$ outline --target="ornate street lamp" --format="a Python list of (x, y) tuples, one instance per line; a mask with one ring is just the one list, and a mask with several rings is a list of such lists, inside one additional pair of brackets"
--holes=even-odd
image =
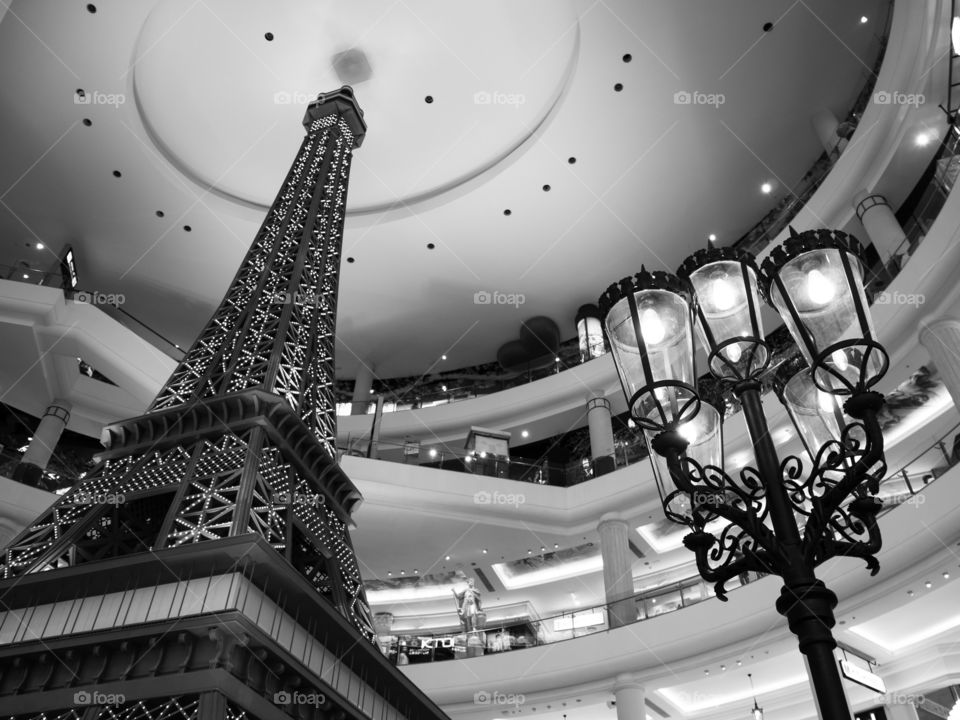
[[(715, 584), (716, 596), (726, 601), (724, 583), (746, 571), (779, 575), (785, 581), (776, 606), (798, 638), (801, 652), (806, 655), (822, 718), (832, 720), (851, 718), (833, 653), (836, 643), (831, 634), (837, 597), (814, 575), (815, 567), (840, 555), (861, 557), (876, 574), (880, 537), (876, 517), (882, 504), (873, 496), (884, 473), (882, 435), (877, 418), (884, 397), (870, 390), (887, 370), (887, 355), (876, 339), (863, 286), (863, 267), (856, 239), (836, 231), (796, 232), (764, 262), (761, 273), (751, 255), (734, 249), (704, 249), (686, 260), (676, 276), (645, 270), (610, 287), (599, 300), (605, 329), (631, 415), (650, 437), (651, 457), (666, 517), (691, 528), (683, 543), (694, 552), (701, 577)], [(760, 296), (766, 297), (780, 314), (809, 366), (798, 378), (785, 378), (782, 396), (811, 457), (806, 471), (800, 457), (778, 458), (762, 407), (760, 378), (771, 360), (760, 317)], [(724, 471), (722, 453), (711, 449), (723, 437), (719, 430), (705, 445), (702, 430), (714, 427), (718, 410), (701, 399), (696, 389), (692, 325), (694, 316), (712, 375), (735, 395), (743, 410), (758, 467), (742, 469), (735, 478)], [(809, 407), (811, 386), (817, 392), (815, 412)], [(813, 413), (822, 427), (811, 423)]]

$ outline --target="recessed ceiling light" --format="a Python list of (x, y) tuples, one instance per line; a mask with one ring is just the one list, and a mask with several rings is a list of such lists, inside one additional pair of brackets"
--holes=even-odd
[(949, 579), (950, 577), (950, 576), (949, 572), (944, 572), (943, 571), (942, 576), (945, 579)]
[(628, 53), (622, 56), (622, 58), (623, 62), (628, 63), (632, 60), (632, 55)]
[(504, 209), (503, 214), (506, 216), (510, 216), (512, 213), (513, 212), (509, 209)]
[(558, 363), (562, 361), (561, 360), (560, 357), (556, 357), (554, 361)]
[(445, 392), (447, 391), (447, 387), (446, 385), (442, 385), (441, 388), (443, 392)]
[(533, 552), (532, 549), (528, 549), (527, 553), (529, 554), (527, 555), (532, 555)]
[(543, 546), (541, 546), (540, 550), (541, 552), (545, 552), (546, 550), (547, 549)]
[(118, 178), (122, 177), (122, 175), (121, 171), (117, 170), (114, 170), (112, 174), (113, 174), (114, 177)]
[(711, 242), (715, 242), (717, 239), (717, 235), (713, 233), (712, 233), (708, 236), (708, 240)]
[(773, 28), (774, 26), (772, 22), (766, 22), (762, 27), (763, 31), (766, 32), (770, 32)]
[(558, 543), (554, 543), (554, 549), (558, 549), (559, 548), (559, 544)]
[(392, 572), (390, 571), (388, 571), (387, 574), (388, 576), (392, 576)]
[(521, 433), (521, 435), (523, 438), (527, 438), (529, 435), (529, 431), (525, 430), (524, 429)]
[(434, 100), (433, 96), (429, 95), (426, 95), (424, 99), (427, 104), (432, 104)]
[(26, 273), (25, 272), (22, 276), (23, 279), (28, 279), (29, 277), (30, 276)]
[(577, 158), (572, 156), (568, 158), (568, 163), (570, 164), (574, 164), (577, 162)]
[(91, 3), (92, 4), (87, 4), (86, 8), (89, 13), (93, 14), (97, 12), (97, 9), (95, 5)]
[(911, 597), (914, 596), (914, 591), (912, 590), (908, 590), (907, 593), (907, 595)]
[(35, 249), (41, 250), (45, 248), (45, 245), (41, 242), (37, 242), (35, 247), (37, 248)]
[(82, 122), (84, 126), (88, 127), (92, 126), (92, 122), (93, 121), (88, 118), (83, 118)]
[(436, 457), (437, 454), (437, 450), (435, 448), (431, 448), (428, 453), (430, 457)]
[(347, 262), (349, 263), (353, 263), (355, 262), (355, 258), (351, 257), (347, 257)]
[(487, 554), (488, 552), (489, 551), (485, 548), (483, 549), (482, 550), (482, 554)]
[(866, 24), (868, 21), (868, 17), (866, 16), (861, 16), (860, 21), (861, 24)]
[(405, 571), (403, 570), (401, 570), (400, 573), (401, 575), (405, 575)]
[(451, 556), (447, 555), (445, 557), (446, 562), (447, 560), (448, 562), (451, 558)]
[(617, 83), (614, 85), (614, 89), (617, 93), (618, 92), (622, 91), (623, 87), (623, 83)]
[(264, 36), (267, 41), (273, 41), (274, 39), (274, 34), (271, 32), (266, 32)]
[(546, 184), (542, 186), (542, 190), (545, 192), (549, 192), (551, 190), (551, 186), (548, 184)]
[(156, 214), (156, 216), (160, 218), (164, 217), (165, 213), (161, 210), (157, 210), (155, 214)]
[(932, 588), (933, 584), (931, 581), (926, 581), (925, 583), (925, 587), (928, 589)]
[(761, 192), (765, 194), (771, 193), (773, 188), (772, 184), (769, 182), (764, 182), (761, 186)]
[(931, 134), (928, 132), (924, 131), (917, 134), (915, 138), (915, 142), (916, 146), (921, 147), (925, 147), (929, 145), (932, 139)]
[(428, 243), (427, 246), (428, 249), (435, 249), (435, 244), (433, 243)]
[(184, 224), (183, 229), (186, 232), (190, 232), (192, 231), (192, 227), (189, 225), (185, 225)]
[(447, 355), (443, 354), (441, 357), (441, 360), (447, 360)]

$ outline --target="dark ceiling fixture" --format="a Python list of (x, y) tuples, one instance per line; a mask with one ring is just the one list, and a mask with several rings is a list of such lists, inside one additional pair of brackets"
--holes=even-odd
[(186, 232), (190, 232), (192, 231), (192, 227), (189, 225), (185, 225), (184, 224), (183, 229)]
[(86, 8), (89, 13), (94, 14), (97, 12), (97, 7), (93, 4), (86, 4)]
[[(864, 264), (858, 240), (840, 231), (819, 230), (796, 233), (791, 227), (791, 237), (768, 256), (761, 272), (751, 254), (734, 248), (708, 248), (689, 257), (675, 275), (644, 270), (611, 286), (599, 300), (605, 330), (631, 415), (646, 434), (665, 517), (690, 529), (683, 542), (694, 553), (701, 577), (714, 584), (717, 597), (726, 600), (724, 583), (748, 571), (779, 575), (784, 583), (776, 606), (798, 638), (824, 720), (849, 720), (850, 715), (833, 651), (837, 646), (831, 632), (837, 598), (816, 576), (814, 569), (835, 556), (860, 557), (874, 575), (882, 539), (876, 517), (883, 505), (876, 497), (885, 468), (882, 431), (877, 418), (885, 399), (872, 389), (888, 369), (888, 355), (876, 338), (863, 284)], [(800, 456), (778, 457), (761, 402), (760, 376), (770, 364), (771, 350), (764, 339), (760, 310), (761, 295), (778, 311), (803, 357), (802, 382), (781, 394), (798, 434), (806, 440), (812, 460), (806, 473)], [(731, 390), (742, 408), (757, 465), (729, 473), (724, 468), (722, 426), (725, 391)], [(702, 396), (695, 382), (694, 324), (707, 354), (707, 363), (719, 389), (716, 397)]]
[(158, 218), (163, 218), (165, 214), (164, 211), (160, 210), (157, 210), (156, 213), (155, 213)]
[(427, 95), (424, 99), (427, 104), (432, 104), (434, 100), (433, 96), (429, 95)]
[(353, 263), (355, 262), (355, 258), (351, 257), (347, 257), (347, 262), (349, 263)]
[(632, 55), (628, 53), (622, 56), (622, 59), (624, 63), (630, 63), (632, 59)]
[(427, 243), (427, 249), (431, 250), (435, 249), (435, 244), (431, 242), (432, 243)]
[(551, 190), (551, 186), (548, 184), (546, 184), (542, 186), (542, 190), (545, 192), (549, 192)]
[(621, 83), (616, 83), (614, 86), (614, 91), (619, 92), (623, 90), (623, 84)]
[(506, 216), (510, 216), (512, 213), (513, 212), (509, 209), (504, 209), (503, 214)]
[(772, 22), (766, 22), (762, 27), (763, 31), (765, 32), (769, 32), (773, 29), (774, 25)]
[(82, 122), (84, 126), (88, 127), (92, 126), (92, 122), (93, 121), (88, 118), (83, 118)]
[(265, 38), (268, 42), (272, 42), (274, 39), (274, 34), (271, 32), (266, 32), (264, 36)]
[(117, 170), (113, 170), (112, 174), (115, 178), (119, 178), (123, 176), (122, 175), (121, 171)]
[(572, 156), (568, 158), (568, 163), (570, 164), (574, 164), (577, 162), (577, 158)]

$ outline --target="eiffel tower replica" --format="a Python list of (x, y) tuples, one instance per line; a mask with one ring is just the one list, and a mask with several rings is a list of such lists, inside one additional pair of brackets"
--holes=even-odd
[(440, 719), (446, 716), (381, 654), (350, 538), (351, 515), (362, 497), (337, 463), (334, 381), (334, 337), (344, 215), (352, 151), (361, 145), (366, 127), (351, 88), (345, 86), (310, 103), (304, 121), (306, 136), (281, 188), (222, 303), (144, 416), (107, 426), (97, 468), (0, 552), (0, 714), (21, 720), (213, 720)]

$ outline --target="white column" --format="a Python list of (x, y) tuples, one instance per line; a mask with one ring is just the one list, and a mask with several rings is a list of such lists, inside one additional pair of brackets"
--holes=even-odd
[(608, 605), (608, 623), (611, 628), (618, 627), (633, 622), (638, 618), (632, 597), (634, 593), (632, 567), (633, 561), (628, 542), (629, 525), (619, 514), (607, 513), (601, 517), (598, 527), (603, 565), (603, 572), (606, 601)]
[(900, 254), (906, 251), (908, 245), (905, 234), (887, 201), (882, 195), (871, 193), (864, 190), (855, 196), (853, 203), (857, 215), (870, 241), (885, 265), (899, 249)]
[(837, 134), (837, 129), (839, 126), (839, 121), (831, 110), (824, 108), (815, 113), (811, 118), (811, 123), (817, 136), (825, 150), (828, 154), (832, 154), (837, 148), (838, 142), (840, 139)]
[(645, 687), (631, 674), (621, 674), (616, 677), (613, 688), (616, 704), (617, 720), (645, 720), (646, 716), (645, 695)]
[(51, 404), (46, 410), (21, 461), (39, 467), (42, 471), (46, 468), (70, 416), (71, 404), (67, 402), (58, 400)]
[(365, 415), (370, 402), (370, 393), (372, 386), (374, 376), (372, 367), (367, 363), (360, 361), (356, 373), (352, 398), (352, 405), (351, 415)]
[(14, 479), (27, 484), (38, 487), (45, 487), (42, 479), (44, 471), (69, 420), (72, 407), (70, 403), (62, 400), (55, 400), (46, 410), (27, 448), (14, 472)]
[(939, 318), (934, 320), (922, 321), (919, 336), (920, 343), (926, 348), (956, 407), (960, 408), (960, 321), (952, 318)]
[(595, 475), (601, 475), (613, 471), (616, 466), (610, 402), (603, 397), (595, 395), (590, 398), (587, 404), (587, 415), (592, 459)]

